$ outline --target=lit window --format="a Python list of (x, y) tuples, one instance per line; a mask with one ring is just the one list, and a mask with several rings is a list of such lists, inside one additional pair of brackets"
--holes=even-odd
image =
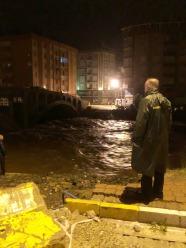
[(68, 59), (65, 57), (60, 57), (60, 63), (61, 63), (64, 64), (62, 63), (67, 64), (68, 63)]
[(22, 97), (14, 97), (13, 100), (13, 102), (18, 103), (22, 103), (23, 101)]
[(7, 98), (2, 98), (4, 97), (0, 98), (0, 106), (9, 106), (9, 99)]

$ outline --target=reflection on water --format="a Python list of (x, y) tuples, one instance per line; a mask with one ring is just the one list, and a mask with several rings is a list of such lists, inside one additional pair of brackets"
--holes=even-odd
[(104, 174), (111, 175), (119, 173), (125, 169), (130, 167), (131, 153), (131, 131), (132, 123), (128, 121), (106, 120), (92, 120), (85, 118), (78, 118), (60, 121), (55, 121), (45, 124), (40, 125), (32, 129), (28, 129), (20, 132), (9, 134), (7, 142), (8, 151), (7, 164), (8, 171), (20, 171), (36, 173), (53, 171), (58, 172), (72, 173), (77, 172), (85, 172), (93, 174)]

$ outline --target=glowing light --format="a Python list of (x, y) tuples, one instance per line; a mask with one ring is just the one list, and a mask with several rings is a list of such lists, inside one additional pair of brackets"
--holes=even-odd
[(119, 88), (120, 83), (118, 79), (111, 79), (110, 82), (110, 88), (115, 89)]
[(133, 96), (126, 88), (125, 92), (125, 96), (129, 97), (133, 97)]
[(46, 85), (43, 85), (43, 88), (46, 89)]
[(64, 57), (60, 57), (60, 63), (61, 63), (64, 64), (62, 63), (67, 64), (68, 63), (68, 59)]
[(103, 90), (103, 87), (99, 87), (98, 89), (99, 91)]

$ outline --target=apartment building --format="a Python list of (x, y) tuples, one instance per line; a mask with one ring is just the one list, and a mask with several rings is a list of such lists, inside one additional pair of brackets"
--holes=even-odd
[(67, 92), (71, 94), (76, 94), (77, 72), (77, 49), (62, 43), (43, 37), (33, 34), (28, 35), (20, 35), (0, 38), (0, 86), (7, 87), (41, 87), (53, 91), (62, 91)]
[(122, 29), (123, 39), (123, 57), (124, 79), (127, 85), (134, 90), (134, 93), (143, 92), (144, 82), (148, 77), (156, 77), (160, 79), (161, 87), (161, 91), (171, 98), (174, 98), (178, 96), (185, 96), (186, 86), (186, 23), (176, 22), (166, 22), (164, 23), (151, 23), (139, 25), (125, 27)]
[(84, 52), (80, 52), (78, 58), (78, 76), (77, 91), (78, 95), (92, 103), (97, 103), (95, 102), (103, 103), (107, 103), (112, 96), (113, 98), (113, 93), (109, 87), (109, 80), (113, 77), (115, 70), (115, 57), (114, 53), (105, 51), (86, 51)]

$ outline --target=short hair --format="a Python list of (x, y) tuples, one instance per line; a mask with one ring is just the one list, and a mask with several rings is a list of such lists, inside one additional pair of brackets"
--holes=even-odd
[(145, 83), (146, 86), (148, 90), (158, 90), (159, 88), (159, 80), (155, 78), (148, 78)]

